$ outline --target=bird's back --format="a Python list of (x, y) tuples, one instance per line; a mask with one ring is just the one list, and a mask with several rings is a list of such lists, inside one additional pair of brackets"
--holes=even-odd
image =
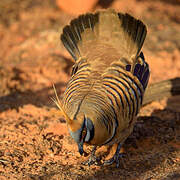
[[(75, 120), (77, 119), (78, 113), (84, 113), (86, 116), (91, 117), (95, 127), (105, 129), (101, 134), (100, 131), (95, 129), (95, 133), (94, 137), (91, 141), (91, 144), (111, 144), (123, 140), (128, 136), (130, 132), (125, 132), (133, 123), (141, 105), (144, 92), (148, 82), (149, 74), (149, 69), (147, 64), (144, 59), (143, 55), (140, 51), (142, 47), (146, 34), (146, 26), (140, 21), (127, 14), (118, 13), (113, 10), (106, 10), (91, 14), (82, 15), (79, 17), (71, 21), (70, 25), (65, 27), (62, 34), (61, 39), (64, 45), (75, 60), (75, 63), (73, 67), (71, 79), (64, 94), (63, 103), (64, 108), (70, 119)], [(124, 138), (122, 132), (124, 132)]]

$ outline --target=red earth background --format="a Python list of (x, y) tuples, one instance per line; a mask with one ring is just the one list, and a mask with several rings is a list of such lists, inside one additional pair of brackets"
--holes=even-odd
[[(90, 167), (80, 164), (88, 157), (81, 157), (77, 151), (77, 147), (73, 140), (69, 136), (64, 119), (55, 106), (51, 99), (54, 95), (52, 85), (54, 83), (61, 98), (69, 79), (73, 61), (61, 43), (59, 38), (63, 27), (81, 12), (81, 9), (77, 10), (72, 14), (74, 7), (69, 4), (69, 11), (59, 8), (58, 1), (50, 0), (45, 1), (37, 0), (0, 0), (0, 100), (0, 179), (26, 179), (30, 180), (39, 179), (43, 180), (50, 179), (91, 179), (95, 180), (102, 179), (124, 179), (131, 180), (140, 179), (144, 180), (163, 179), (169, 180), (176, 179), (180, 179), (180, 96), (169, 98), (154, 102), (141, 109), (137, 123), (131, 136), (128, 138), (123, 147), (123, 151), (125, 155), (120, 161), (120, 167), (116, 169), (115, 165), (109, 166), (100, 166), (94, 165)], [(123, 12), (127, 12), (143, 21), (148, 26), (148, 34), (143, 49), (145, 57), (149, 64), (151, 69), (150, 83), (158, 82), (163, 80), (180, 76), (180, 0), (113, 0), (102, 1), (102, 0), (93, 4), (91, 8), (86, 8), (92, 11), (103, 8), (114, 8), (118, 11)], [(108, 151), (107, 147), (102, 147), (97, 153), (103, 160)], [(86, 151), (90, 152), (91, 147), (86, 147)]]

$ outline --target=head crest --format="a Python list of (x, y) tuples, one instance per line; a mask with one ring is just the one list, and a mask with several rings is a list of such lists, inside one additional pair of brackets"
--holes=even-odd
[(68, 124), (71, 124), (72, 122), (72, 121), (68, 116), (64, 110), (64, 109), (61, 102), (60, 101), (58, 96), (57, 93), (54, 83), (53, 85), (54, 92), (55, 94), (55, 98), (51, 98), (53, 101), (63, 114)]

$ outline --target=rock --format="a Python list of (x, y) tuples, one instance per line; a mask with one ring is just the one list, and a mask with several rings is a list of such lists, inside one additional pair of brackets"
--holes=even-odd
[(98, 1), (99, 0), (63, 0), (65, 1), (61, 0), (56, 0), (56, 3), (59, 8), (66, 12), (70, 14), (78, 15), (79, 14), (85, 13), (92, 10), (95, 5)]

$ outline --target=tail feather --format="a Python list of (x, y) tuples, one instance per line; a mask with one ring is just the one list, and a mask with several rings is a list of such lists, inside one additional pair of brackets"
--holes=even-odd
[(75, 19), (71, 21), (70, 25), (66, 26), (63, 30), (63, 34), (61, 35), (61, 39), (64, 45), (75, 60), (83, 56), (90, 55), (95, 48), (98, 55), (104, 56), (104, 50), (105, 52), (104, 46), (109, 47), (106, 49), (114, 49), (114, 54), (119, 53), (119, 59), (125, 58), (129, 63), (134, 65), (137, 60), (137, 56), (138, 56), (144, 42), (147, 32), (146, 27), (141, 21), (136, 19), (128, 14), (117, 13), (113, 10), (109, 9), (110, 10), (100, 11), (94, 14), (87, 13), (89, 14), (82, 15)]
[(88, 14), (79, 16), (78, 18), (71, 21), (70, 25), (66, 26), (63, 30), (63, 34), (61, 36), (61, 40), (63, 43), (65, 47), (69, 52), (75, 60), (82, 56), (80, 51), (79, 44), (82, 40), (82, 33), (87, 30), (85, 29), (91, 29), (93, 32), (93, 29), (98, 20), (98, 15), (97, 13), (95, 14)]
[(124, 30), (124, 34), (127, 45), (128, 53), (131, 55), (135, 54), (137, 56), (139, 53), (141, 49), (145, 39), (147, 32), (146, 26), (139, 20), (137, 20), (128, 14), (126, 14), (118, 13), (119, 18), (122, 23), (121, 25)]

